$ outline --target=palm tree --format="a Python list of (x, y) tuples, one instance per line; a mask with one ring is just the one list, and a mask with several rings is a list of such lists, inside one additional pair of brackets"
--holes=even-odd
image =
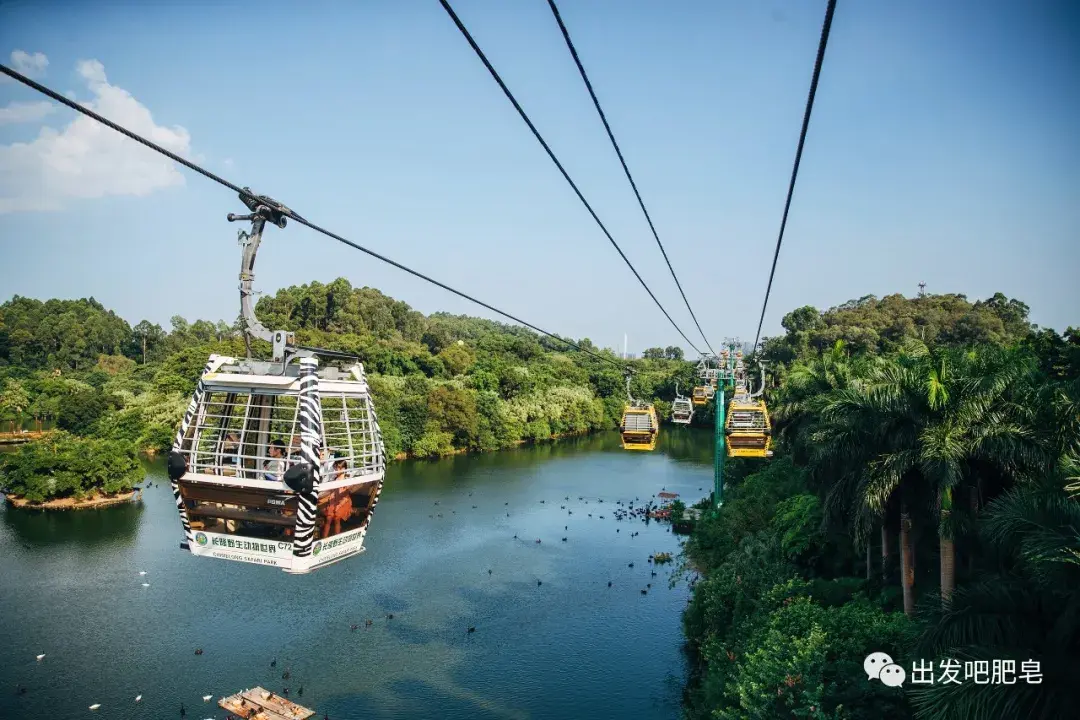
[(1002, 478), (1038, 462), (1033, 434), (1017, 418), (1023, 413), (1012, 397), (1015, 387), (1022, 384), (1030, 369), (1023, 356), (1015, 352), (930, 350), (922, 343), (912, 342), (897, 358), (877, 359), (845, 388), (831, 391), (811, 404), (820, 417), (809, 437), (816, 448), (812, 464), (818, 473), (830, 474), (835, 479), (826, 496), (826, 507), (844, 514), (860, 534), (868, 534), (867, 525), (880, 519), (883, 529), (883, 556), (888, 550), (887, 524), (891, 507), (898, 505), (901, 577), (905, 612), (910, 616), (915, 611), (913, 530), (915, 513), (929, 511), (938, 518), (942, 597), (947, 602), (955, 586), (955, 532), (965, 518), (957, 518), (953, 500), (957, 490), (976, 500), (988, 479)]
[(937, 684), (912, 691), (918, 718), (941, 720), (948, 718), (987, 717), (1057, 718), (1074, 716), (1080, 700), (1080, 688), (1073, 675), (1080, 662), (1080, 594), (1074, 590), (1080, 583), (1080, 465), (1075, 455), (1064, 458), (1057, 469), (1014, 488), (988, 504), (979, 527), (990, 549), (1002, 555), (997, 569), (975, 581), (957, 589), (950, 604), (926, 610), (928, 625), (919, 647), (919, 656), (978, 661), (1013, 660), (1018, 671), (1025, 660), (1039, 660), (1043, 679), (1041, 685), (1021, 682), (1011, 685)]

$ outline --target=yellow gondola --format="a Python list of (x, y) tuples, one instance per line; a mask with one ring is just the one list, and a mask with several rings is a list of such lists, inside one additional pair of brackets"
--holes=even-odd
[(698, 386), (693, 388), (691, 402), (692, 400), (693, 405), (699, 406), (703, 406), (707, 404), (709, 399), (707, 393), (709, 387), (703, 386)]
[(638, 450), (651, 451), (655, 449), (659, 429), (659, 425), (654, 407), (650, 404), (642, 407), (627, 406), (624, 411), (621, 426), (622, 447), (626, 450)]
[(630, 378), (628, 374), (627, 379), (627, 393), (630, 403), (625, 407), (620, 426), (622, 448), (626, 450), (638, 450), (651, 451), (655, 449), (659, 428), (658, 418), (654, 406), (634, 399), (630, 394)]
[(726, 443), (729, 457), (748, 457), (763, 458), (772, 456), (772, 431), (770, 418), (765, 401), (758, 398), (764, 388), (764, 367), (759, 363), (762, 373), (762, 385), (757, 392), (750, 392), (748, 382), (741, 358), (737, 353), (737, 359), (734, 396), (728, 405), (725, 426)]
[(763, 458), (772, 456), (772, 436), (771, 423), (765, 402), (760, 400), (736, 397), (729, 403), (725, 429), (729, 457), (752, 457)]

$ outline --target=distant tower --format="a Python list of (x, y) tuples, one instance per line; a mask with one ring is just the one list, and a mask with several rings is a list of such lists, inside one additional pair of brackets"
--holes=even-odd
[(925, 291), (926, 283), (924, 282), (918, 282), (919, 290), (918, 296), (920, 297), (924, 297), (925, 295)]
[(627, 356), (628, 347), (627, 343), (628, 341), (628, 337), (626, 333), (624, 333), (624, 345), (622, 358), (625, 360)]

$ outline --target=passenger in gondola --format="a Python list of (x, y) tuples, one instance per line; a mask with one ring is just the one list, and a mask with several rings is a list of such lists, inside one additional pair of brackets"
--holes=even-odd
[[(320, 503), (323, 507), (324, 519), (320, 535), (324, 538), (341, 533), (341, 523), (348, 520), (351, 516), (353, 511), (352, 499), (348, 487), (342, 487), (329, 491), (320, 499)], [(333, 463), (333, 474), (329, 480), (344, 480), (347, 464), (344, 459), (340, 459)]]
[(286, 449), (284, 443), (280, 440), (275, 439), (271, 443), (268, 449), (269, 458), (264, 464), (264, 479), (273, 482), (281, 482), (283, 478), (285, 470), (285, 465), (284, 458)]
[(287, 464), (290, 466), (302, 459), (301, 452), (302, 441), (300, 435), (293, 434), (291, 438), (288, 450)]
[(227, 475), (236, 475), (240, 462), (239, 454), (240, 452), (240, 440), (239, 435), (235, 432), (228, 432), (224, 438), (222, 448), (222, 474)]

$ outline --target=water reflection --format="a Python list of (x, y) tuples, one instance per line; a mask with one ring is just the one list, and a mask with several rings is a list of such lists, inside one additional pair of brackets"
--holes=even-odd
[(137, 502), (91, 510), (49, 511), (30, 510), (13, 507), (5, 500), (1, 511), (3, 527), (15, 536), (25, 548), (43, 547), (71, 544), (87, 547), (107, 546), (111, 544), (127, 545), (133, 542), (138, 533), (142, 510), (141, 502)]

